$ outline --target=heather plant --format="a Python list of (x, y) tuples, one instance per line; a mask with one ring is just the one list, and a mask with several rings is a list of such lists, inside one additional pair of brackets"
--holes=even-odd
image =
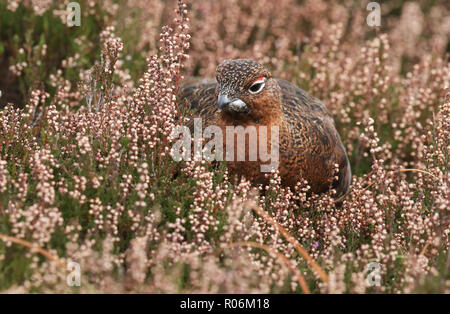
[[(33, 1), (0, 1), (0, 292), (39, 292), (106, 293), (129, 292), (160, 293), (380, 293), (449, 292), (449, 207), (450, 66), (449, 61), (450, 9), (445, 1), (382, 3), (381, 27), (369, 27), (366, 22), (366, 4), (343, 1), (189, 1), (81, 1), (81, 26), (67, 27), (67, 2)], [(321, 195), (312, 194), (307, 181), (300, 181), (294, 190), (283, 188), (277, 172), (267, 174), (271, 184), (262, 187), (228, 175), (225, 163), (215, 164), (205, 161), (174, 161), (170, 154), (172, 129), (185, 122), (186, 106), (176, 95), (179, 83), (188, 76), (212, 76), (219, 61), (234, 58), (250, 58), (263, 63), (278, 77), (288, 79), (324, 101), (334, 118), (350, 158), (353, 174), (350, 192), (336, 200), (333, 190)], [(79, 265), (81, 285), (69, 286), (73, 273), (73, 261)]]

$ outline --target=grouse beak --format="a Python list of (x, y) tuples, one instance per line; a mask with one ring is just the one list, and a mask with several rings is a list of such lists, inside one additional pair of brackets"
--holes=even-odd
[(249, 112), (249, 108), (248, 108), (247, 104), (240, 99), (239, 98), (235, 98), (230, 100), (227, 95), (223, 94), (219, 94), (218, 99), (218, 106), (219, 110), (222, 110), (231, 112), (240, 113), (244, 112), (245, 113)]
[(228, 97), (226, 96), (228, 95), (220, 94), (219, 93), (218, 100), (218, 107), (219, 109), (223, 109), (224, 107), (230, 103), (230, 101)]

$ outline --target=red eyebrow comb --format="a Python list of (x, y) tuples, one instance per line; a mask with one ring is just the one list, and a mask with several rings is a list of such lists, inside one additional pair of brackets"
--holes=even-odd
[(265, 78), (266, 77), (262, 76), (258, 78), (253, 81), (252, 84), (254, 84), (256, 82)]

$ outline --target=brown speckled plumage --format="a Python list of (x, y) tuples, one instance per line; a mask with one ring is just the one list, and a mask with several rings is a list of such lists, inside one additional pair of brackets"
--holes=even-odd
[[(210, 79), (205, 79), (186, 82), (180, 87), (179, 95), (182, 101), (186, 101), (193, 109), (194, 117), (200, 116), (203, 120), (203, 127), (210, 125), (217, 125), (221, 127), (225, 136), (225, 126), (241, 126), (246, 127), (252, 125), (257, 128), (260, 137), (258, 126), (279, 126), (279, 168), (282, 184), (293, 188), (301, 178), (305, 178), (309, 183), (313, 192), (320, 193), (328, 189), (333, 176), (333, 169), (335, 164), (339, 165), (338, 180), (333, 180), (332, 185), (337, 191), (337, 195), (342, 195), (347, 191), (351, 177), (350, 167), (345, 149), (335, 128), (334, 121), (323, 103), (296, 86), (286, 81), (272, 78), (270, 72), (257, 62), (243, 59), (239, 60), (226, 60), (217, 67), (216, 80)], [(227, 162), (230, 173), (244, 176), (256, 183), (265, 183), (265, 178), (260, 169), (260, 161)], [(226, 95), (228, 99), (241, 99), (246, 106), (246, 112), (238, 112), (218, 109), (218, 95)], [(265, 85), (261, 92), (253, 94), (248, 91), (253, 81), (262, 77), (266, 78)]]

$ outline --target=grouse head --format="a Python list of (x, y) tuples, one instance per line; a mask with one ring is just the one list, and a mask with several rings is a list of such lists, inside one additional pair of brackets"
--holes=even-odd
[(276, 113), (281, 111), (281, 92), (277, 81), (272, 77), (270, 72), (263, 66), (257, 62), (245, 59), (239, 59), (235, 60), (226, 60), (219, 64), (216, 70), (216, 78), (218, 85), (216, 92), (217, 94), (217, 104), (222, 113), (236, 119), (253, 120), (257, 122)]

